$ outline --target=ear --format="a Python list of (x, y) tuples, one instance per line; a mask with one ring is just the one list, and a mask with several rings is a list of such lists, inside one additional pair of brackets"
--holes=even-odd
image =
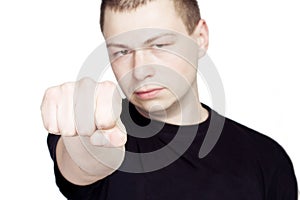
[(200, 19), (198, 23), (194, 30), (194, 31), (192, 34), (192, 36), (195, 40), (198, 46), (199, 52), (199, 58), (203, 57), (206, 53), (208, 49), (209, 43), (209, 32), (208, 27), (205, 21), (206, 20)]

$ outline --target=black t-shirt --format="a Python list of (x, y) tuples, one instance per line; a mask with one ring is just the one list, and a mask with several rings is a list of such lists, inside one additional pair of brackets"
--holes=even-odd
[[(57, 184), (63, 195), (69, 199), (76, 200), (168, 200), (276, 200), (297, 200), (297, 184), (292, 163), (285, 151), (278, 143), (266, 136), (222, 116), (218, 114), (207, 106), (203, 105), (209, 112), (209, 118), (204, 122), (197, 125), (181, 126), (166, 124), (145, 118), (138, 113), (132, 104), (127, 101), (123, 101), (123, 109), (121, 118), (127, 130), (128, 136), (124, 163), (117, 171), (105, 178), (87, 186), (80, 186), (72, 184), (63, 177), (57, 166), (55, 154), (56, 146), (59, 136), (48, 134), (48, 145), (51, 156), (54, 161), (54, 170)], [(204, 158), (199, 158), (199, 151), (205, 140), (208, 130), (214, 130), (210, 127), (212, 119), (211, 115), (224, 120), (224, 125), (221, 133), (213, 149)], [(141, 157), (138, 161), (130, 158), (132, 153)], [(148, 160), (146, 155), (152, 152), (158, 152)], [(171, 160), (177, 156), (179, 158), (168, 165), (165, 161)], [(165, 146), (169, 151), (160, 152)], [(157, 170), (153, 170), (156, 166)]]

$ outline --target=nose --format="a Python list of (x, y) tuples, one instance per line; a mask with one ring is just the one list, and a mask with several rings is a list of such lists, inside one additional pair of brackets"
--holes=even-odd
[(153, 64), (154, 64), (152, 59), (151, 58), (151, 54), (150, 56), (148, 51), (147, 53), (147, 49), (141, 49), (134, 51), (134, 53), (133, 74), (134, 78), (140, 81), (144, 80), (153, 76), (155, 72)]

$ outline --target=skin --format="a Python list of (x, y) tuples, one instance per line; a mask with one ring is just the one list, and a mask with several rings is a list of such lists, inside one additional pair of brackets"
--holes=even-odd
[[(201, 105), (198, 98), (197, 77), (197, 60), (206, 52), (208, 45), (208, 29), (204, 20), (200, 20), (193, 33), (189, 35), (181, 18), (176, 14), (172, 1), (160, 1), (149, 3), (132, 11), (124, 12), (114, 12), (110, 10), (106, 10), (103, 34), (107, 42), (109, 55), (118, 55), (111, 63), (115, 75), (123, 91), (127, 97), (136, 107), (142, 115), (157, 120), (179, 125), (189, 125), (203, 122), (208, 118), (208, 112)], [(74, 83), (67, 83), (47, 89), (45, 93), (41, 107), (42, 116), (44, 125), (48, 132), (62, 136), (58, 142), (56, 150), (57, 163), (60, 171), (67, 180), (78, 185), (87, 185), (104, 178), (117, 170), (124, 158), (126, 138), (124, 126), (120, 120), (121, 104), (120, 95), (116, 92), (116, 85), (110, 82), (98, 83), (89, 79), (83, 79)], [(148, 31), (138, 34), (132, 30), (140, 30), (145, 28), (158, 29), (170, 33), (176, 33), (177, 40), (171, 39), (167, 36), (153, 40), (160, 31)], [(173, 45), (159, 45), (171, 40)], [(121, 49), (114, 44), (123, 44)], [(119, 37), (125, 34), (125, 40)], [(125, 33), (130, 33), (128, 39)], [(142, 51), (136, 51), (139, 47)], [(92, 155), (88, 149), (93, 151)]]
[[(122, 53), (120, 56), (112, 62), (112, 68), (117, 79), (127, 97), (137, 108), (139, 112), (145, 116), (149, 116), (153, 119), (179, 125), (188, 125), (202, 122), (207, 118), (208, 113), (201, 105), (198, 98), (197, 77), (197, 62), (199, 57), (207, 50), (208, 44), (208, 29), (204, 20), (200, 20), (194, 32), (189, 34), (184, 23), (175, 11), (172, 1), (154, 1), (133, 11), (125, 12), (115, 12), (111, 10), (106, 10), (105, 17), (107, 23), (104, 22), (104, 30), (103, 34), (108, 44), (108, 51), (110, 55), (117, 52)], [(171, 36), (167, 36), (159, 38), (151, 43), (146, 45), (142, 42), (156, 37), (158, 31), (152, 31), (144, 30), (141, 35), (137, 33), (132, 37), (118, 38), (119, 35), (134, 34), (133, 30), (141, 30), (147, 28), (162, 30), (167, 30), (167, 32), (176, 33), (180, 41), (184, 37), (191, 40), (187, 52), (175, 52), (188, 55), (201, 49), (202, 53), (189, 59), (191, 63), (172, 53), (161, 53), (157, 55), (149, 50), (130, 51), (135, 48), (146, 47), (152, 47), (158, 49), (157, 45), (166, 42), (173, 41)], [(158, 88), (163, 88), (155, 98), (149, 99), (142, 99), (134, 92), (143, 91), (147, 91)], [(160, 83), (163, 81), (158, 77), (170, 77), (170, 73), (176, 74), (182, 77), (181, 81), (185, 80), (186, 82), (182, 84), (177, 81), (169, 82), (163, 82), (163, 87)], [(178, 85), (184, 85), (178, 91)], [(129, 53), (123, 53), (127, 50), (129, 50)], [(167, 67), (161, 70), (161, 66)], [(132, 84), (136, 87), (132, 89)], [(196, 113), (192, 115), (189, 113)]]

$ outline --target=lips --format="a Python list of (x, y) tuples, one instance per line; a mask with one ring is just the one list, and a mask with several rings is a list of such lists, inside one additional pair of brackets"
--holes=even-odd
[(156, 98), (159, 94), (164, 88), (152, 88), (154, 89), (140, 90), (135, 92), (135, 94), (139, 99), (146, 100)]

